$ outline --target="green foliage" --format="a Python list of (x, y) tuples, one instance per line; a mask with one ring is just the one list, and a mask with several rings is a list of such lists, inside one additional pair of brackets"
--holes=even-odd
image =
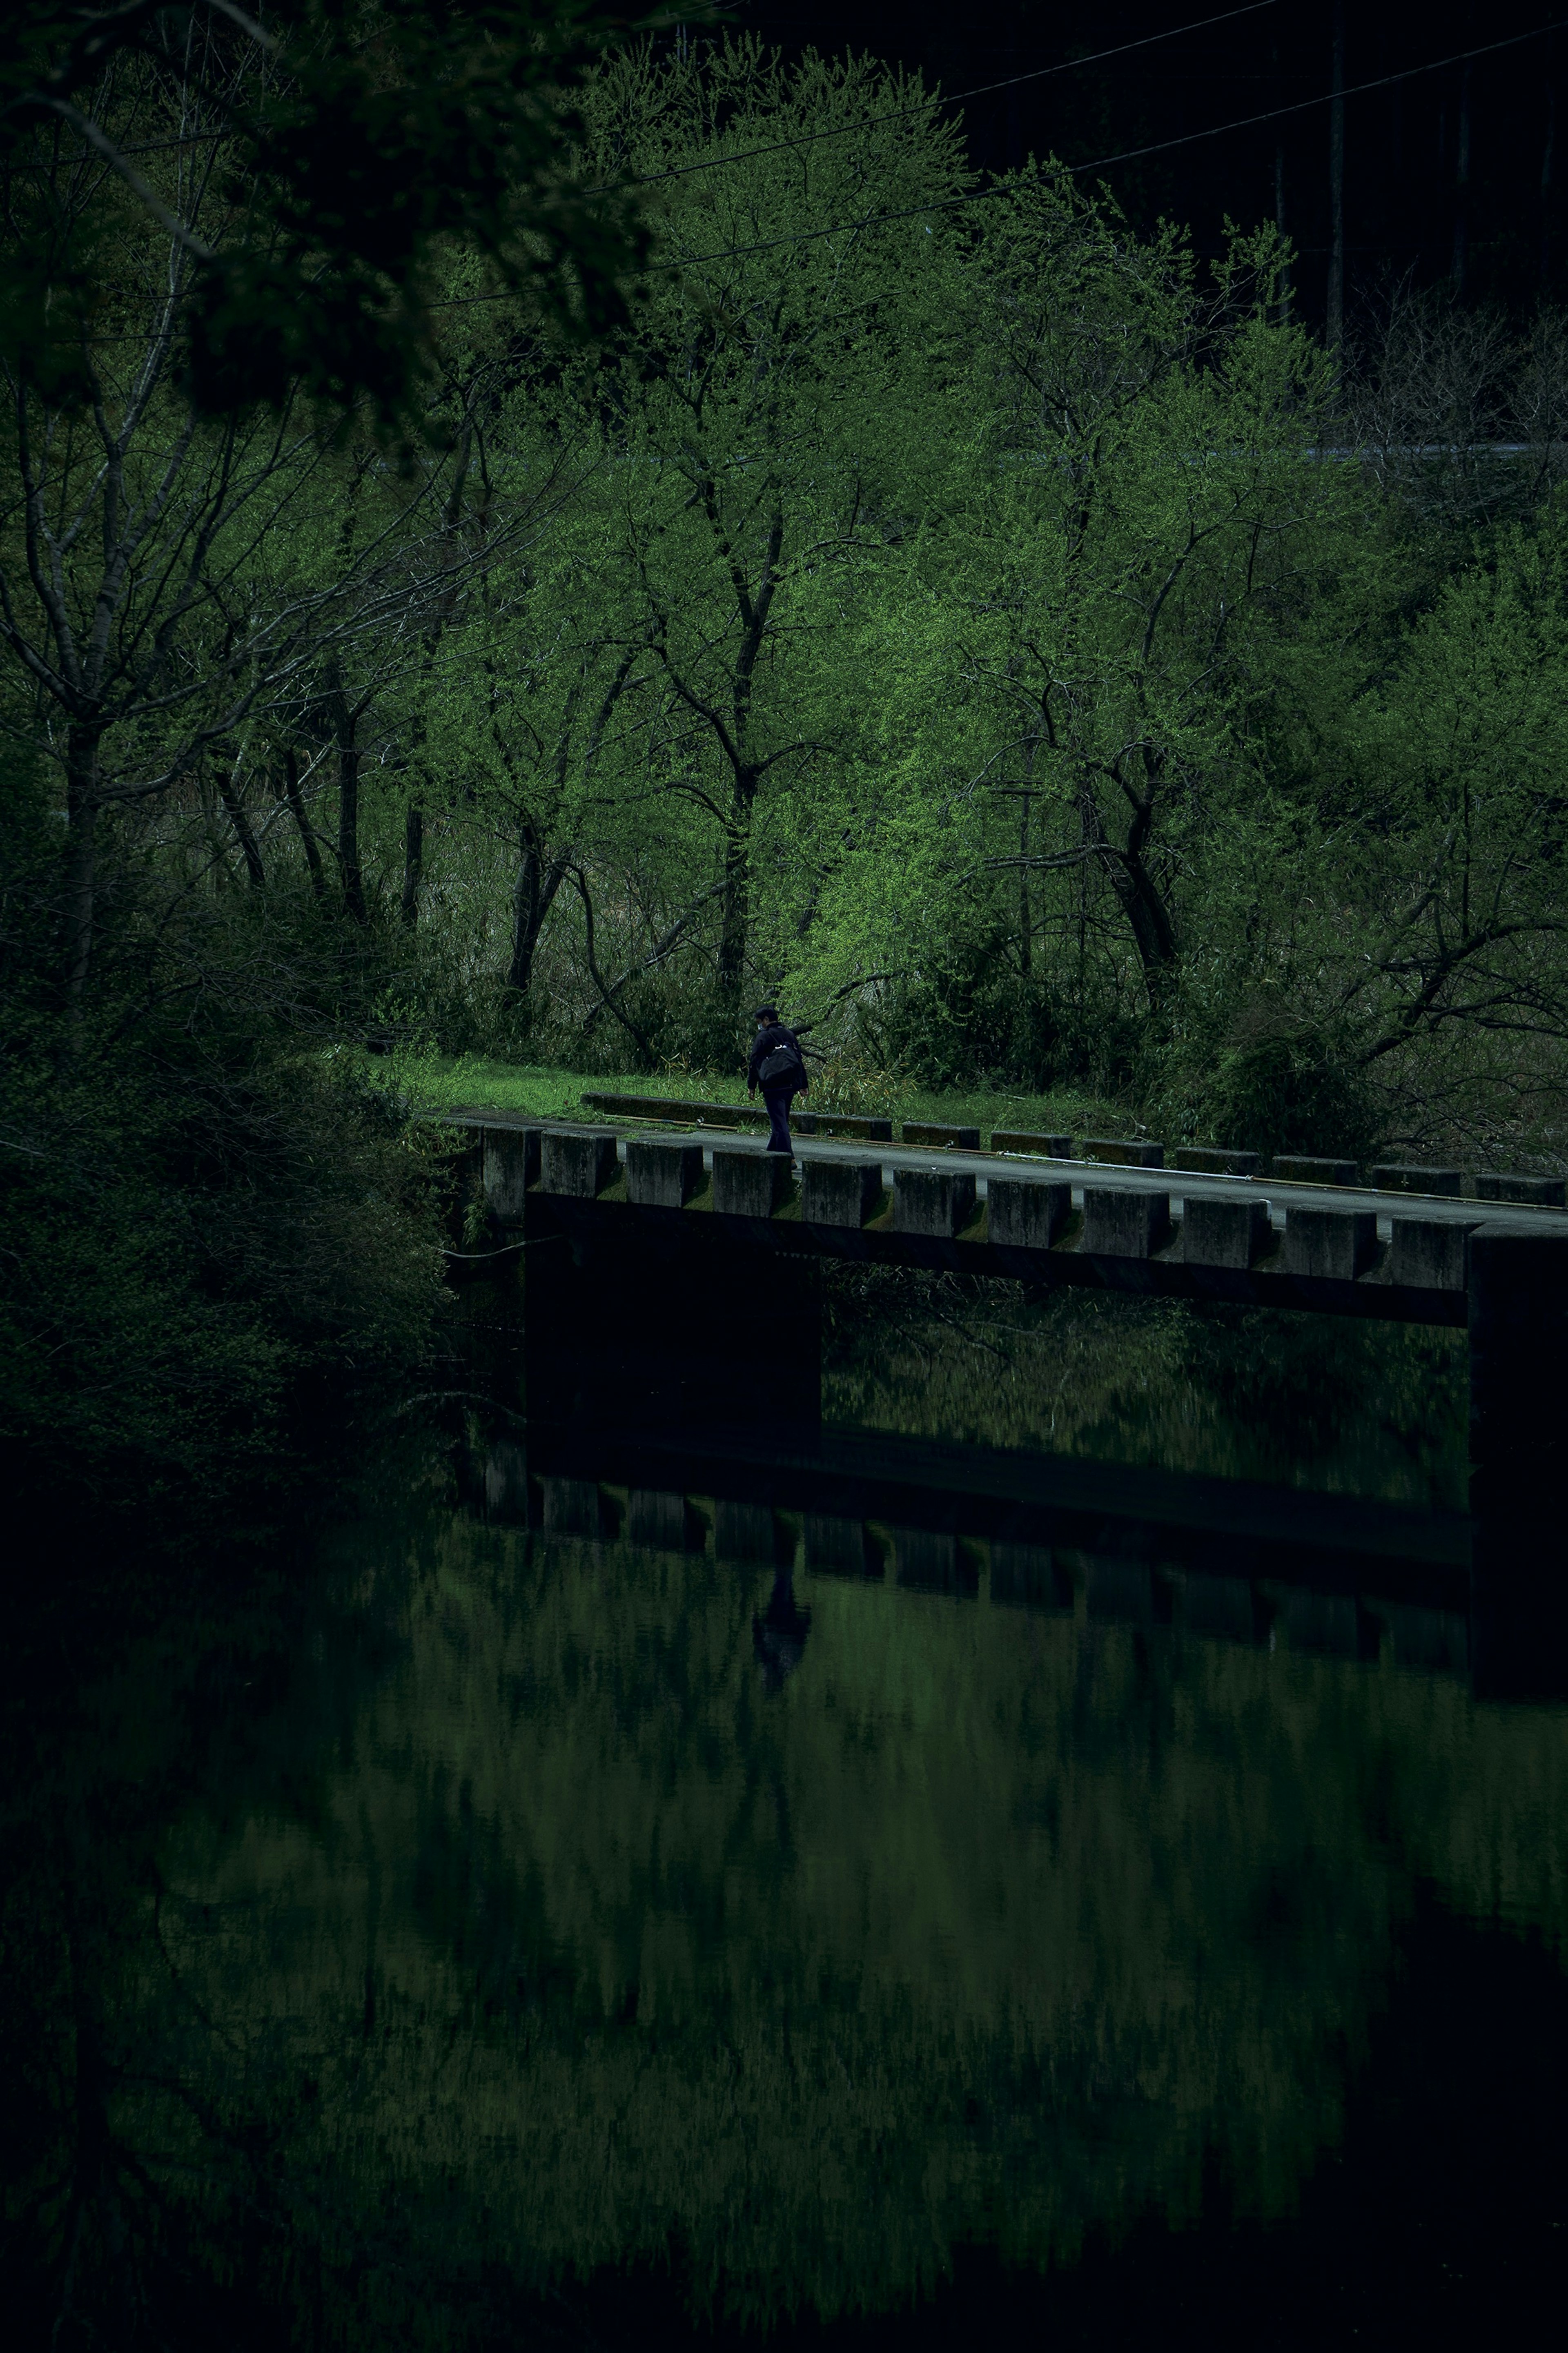
[(841, 1265), (827, 1283), (823, 1410), (835, 1424), (1148, 1465), (1191, 1473), (1304, 1486), (1464, 1510), (1468, 1493), (1468, 1368), (1462, 1338), (1441, 1329), (1382, 1325), (1068, 1292), (1020, 1297), (1011, 1287)]
[(1258, 996), (1237, 1006), (1218, 1050), (1201, 1063), (1180, 1055), (1171, 1057), (1176, 1082), (1166, 1091), (1163, 1106), (1175, 1134), (1223, 1145), (1275, 1153), (1335, 1154), (1361, 1162), (1372, 1159), (1384, 1141), (1388, 1113), (1370, 1083), (1352, 1036), (1333, 1037), (1308, 1013), (1274, 999)]
[(112, 1062), (58, 1074), (35, 1056), (10, 1058), (0, 1091), (8, 1280), (0, 1301), (0, 1436), (13, 1496), (50, 1500), (68, 1512), (129, 1506), (165, 1522), (284, 1476), (329, 1419), (349, 1424), (432, 1348), (440, 1267), (432, 1174), (382, 1092), (294, 1051), (216, 1052), (210, 1039), (200, 1053), (174, 1061), (145, 1044)]
[[(597, 331), (624, 312), (623, 280), (644, 242), (622, 193), (591, 187), (562, 164), (574, 121), (571, 83), (632, 21), (602, 0), (469, 0), (455, 9), (425, 0), (272, 0), (261, 21), (205, 4), (93, 6), (16, 0), (0, 31), (0, 95), (5, 100), (0, 167), (23, 197), (24, 236), (8, 246), (0, 283), (1, 347), (8, 364), (52, 396), (87, 406), (94, 391), (82, 331), (112, 316), (92, 223), (51, 216), (28, 179), (61, 127), (91, 126), (97, 157), (112, 156), (129, 203), (161, 226), (178, 216), (184, 195), (169, 158), (189, 141), (208, 142), (200, 176), (216, 174), (227, 191), (220, 220), (182, 226), (179, 243), (190, 270), (184, 358), (199, 410), (228, 416), (261, 401), (287, 413), (302, 396), (333, 417), (363, 402), (399, 431), (416, 428), (440, 361), (433, 311), (456, 248), (491, 293), (526, 294), (570, 329)], [(138, 90), (169, 113), (163, 144), (125, 136), (126, 94)]]
[[(282, 1202), (334, 1119), (375, 1159), (370, 1109), (300, 1076), (331, 1042), (732, 1084), (758, 995), (785, 995), (842, 1086), (1103, 1098), (1174, 1137), (1363, 1153), (1386, 1144), (1561, 1163), (1568, 974), (1562, 912), (1568, 523), (1544, 456), (1484, 512), (1405, 481), (1389, 451), (1352, 463), (1323, 354), (1279, 317), (1273, 235), (1237, 233), (1218, 272), (1203, 272), (1175, 228), (1146, 238), (1044, 164), (979, 189), (920, 86), (866, 58), (779, 60), (751, 41), (643, 43), (577, 69), (615, 26), (599, 8), (431, 11), (422, 0), (279, 13), (272, 50), (221, 9), (60, 12), (35, 0), (3, 35), (19, 323), (0, 467), (0, 723), (19, 763), (5, 786), (9, 1116), (46, 1139), (26, 1216), (42, 1262), (75, 1265), (70, 1229), (49, 1209), (79, 1128), (105, 1171), (106, 1274), (82, 1262), (60, 1295), (99, 1299), (58, 1357), (87, 1381), (88, 1330), (156, 1326), (157, 1285), (228, 1187), (190, 1155), (196, 1129), (266, 1137), (297, 1099), (300, 1149), (257, 1160)], [(167, 1328), (189, 1333), (160, 1363), (211, 1358), (210, 1412), (261, 1427), (313, 1352), (397, 1354), (419, 1316), (395, 1267), (430, 1245), (426, 1209), (389, 1178), (388, 1336), (363, 1289), (296, 1330), (241, 1219)], [(633, 252), (620, 191), (642, 187), (647, 263), (619, 311), (609, 280)], [(137, 187), (92, 145), (86, 121), (150, 161)], [(298, 1230), (326, 1236), (341, 1211), (312, 1177)], [(1556, 346), (1543, 321), (1528, 363), (1544, 384)], [(104, 1447), (131, 1411), (103, 1382)]]
[[(961, 213), (942, 206), (952, 159), (889, 87), (886, 128), (780, 163), (794, 128), (881, 107), (875, 72), (807, 61), (794, 74), (733, 43), (705, 57), (623, 59), (585, 101), (590, 132), (677, 176), (660, 198), (664, 253), (698, 258), (655, 279), (632, 332), (591, 375), (568, 368), (506, 421), (516, 450), (573, 450), (577, 487), (513, 572), (490, 572), (471, 619), (445, 634), (419, 723), (466, 781), (441, 796), (464, 873), (418, 954), (493, 1011), (447, 1041), (595, 1066), (731, 1065), (733, 1012), (751, 990), (784, 991), (818, 1036), (931, 1088), (1088, 1086), (1187, 1133), (1361, 1151), (1388, 1139), (1477, 1136), (1546, 1151), (1563, 1021), (1551, 902), (1551, 798), (1475, 793), (1473, 746), (1436, 748), (1426, 664), (1458, 679), (1440, 640), (1461, 622), (1442, 567), (1475, 598), (1489, 561), (1411, 531), (1389, 482), (1323, 454), (1332, 393), (1320, 353), (1276, 316), (1272, 239), (1238, 236), (1216, 282), (1206, 283), (1174, 231), (1141, 244), (1105, 209), (1032, 167)], [(835, 248), (851, 156), (872, 202), (914, 225)], [(1531, 644), (1500, 610), (1488, 617), (1494, 698), (1540, 668)], [(1464, 825), (1431, 764), (1473, 778)], [(1515, 575), (1542, 531), (1538, 518), (1509, 543)], [(1498, 707), (1489, 740), (1512, 741), (1521, 714)]]
[(358, 976), (312, 934), (311, 909), (186, 899), (171, 908), (127, 860), (89, 987), (66, 1005), (52, 964), (58, 841), (37, 768), (6, 768), (6, 830), (0, 841), (0, 974), (8, 1023), (0, 1068), (0, 1202), (6, 1279), (0, 1290), (0, 1437), (12, 1495), (70, 1514), (128, 1507), (158, 1521), (211, 1508), (283, 1474), (314, 1439), (367, 1409), (432, 1349), (440, 1293), (441, 1167), (392, 1092), (368, 1083), (356, 1058), (329, 1057), (300, 1032), (301, 1009), (352, 998)]

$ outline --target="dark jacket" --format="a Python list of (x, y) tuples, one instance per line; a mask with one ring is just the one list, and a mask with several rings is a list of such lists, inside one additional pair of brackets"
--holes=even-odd
[[(796, 1034), (780, 1022), (760, 1027), (752, 1047), (748, 1071), (748, 1087), (764, 1086), (764, 1092), (778, 1090), (803, 1091), (807, 1085), (803, 1056)], [(778, 1079), (763, 1082), (759, 1074), (763, 1063), (782, 1047), (793, 1048), (800, 1059), (796, 1067)]]

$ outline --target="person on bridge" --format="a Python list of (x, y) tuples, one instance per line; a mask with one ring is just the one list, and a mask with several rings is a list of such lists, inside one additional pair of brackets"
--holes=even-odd
[(806, 1092), (809, 1083), (798, 1036), (780, 1021), (775, 1007), (766, 1003), (756, 1011), (757, 1034), (752, 1048), (748, 1071), (748, 1096), (753, 1096), (760, 1086), (770, 1121), (770, 1135), (767, 1151), (793, 1155), (793, 1145), (788, 1124), (789, 1103), (795, 1092)]

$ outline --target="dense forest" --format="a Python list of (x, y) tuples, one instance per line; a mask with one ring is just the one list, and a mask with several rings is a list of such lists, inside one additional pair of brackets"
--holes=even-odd
[(426, 1351), (440, 1290), (443, 1146), (376, 1074), (398, 1042), (588, 1071), (732, 1072), (758, 994), (779, 994), (846, 1067), (941, 1085), (1091, 1086), (1175, 1141), (1465, 1151), (1557, 1166), (1568, 972), (1559, 880), (1568, 811), (1568, 512), (1562, 498), (1568, 323), (1394, 289), (1365, 332), (1327, 346), (1292, 312), (1288, 248), (1271, 220), (1200, 262), (1179, 224), (1138, 233), (1104, 192), (1044, 158), (984, 177), (922, 84), (864, 57), (784, 61), (745, 38), (619, 30), (591, 9), (450, 11), (368, 5), (275, 10), (276, 35), (217, 7), (132, 8), (100, 56), (50, 6), (21, 11), (5, 56), (5, 448), (0, 463), (0, 968), (8, 1261), (0, 1414), (8, 1442), (102, 1489), (225, 1485), (321, 1395), (353, 1393)]

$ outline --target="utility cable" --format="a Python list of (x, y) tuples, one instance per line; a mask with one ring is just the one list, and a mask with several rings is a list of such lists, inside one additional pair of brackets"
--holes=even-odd
[[(1503, 50), (1568, 26), (1568, 17), (1537, 28), (1305, 100), (1078, 164), (1058, 166), (1064, 177), (1078, 177), (1282, 119)], [(646, 276), (758, 253), (832, 236), (944, 211), (1006, 193), (1009, 182), (994, 182), (986, 186), (894, 211), (832, 224), (826, 227), (649, 265), (633, 275)], [(458, 298), (468, 301), (507, 299), (498, 296)]]
[(716, 155), (626, 182), (605, 184), (585, 193), (592, 195), (613, 193), (623, 188), (650, 186), (763, 155), (847, 136), (936, 109), (961, 105), (968, 100), (1110, 60), (1273, 7), (1279, 0), (1247, 0), (1247, 5), (1104, 50), (951, 94), (938, 92), (908, 106), (839, 125)]

